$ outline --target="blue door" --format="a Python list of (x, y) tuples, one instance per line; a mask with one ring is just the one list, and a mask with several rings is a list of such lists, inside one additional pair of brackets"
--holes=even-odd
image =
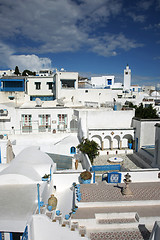
[(138, 138), (136, 138), (136, 149), (135, 149), (137, 153), (138, 151)]

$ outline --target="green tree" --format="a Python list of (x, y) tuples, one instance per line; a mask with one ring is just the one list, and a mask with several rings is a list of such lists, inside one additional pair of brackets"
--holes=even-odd
[(147, 107), (143, 107), (143, 106), (142, 102), (139, 107), (136, 107), (135, 113), (135, 117), (136, 117), (144, 119), (150, 119), (159, 118), (157, 114), (156, 109), (153, 109), (153, 106), (151, 104)]
[(26, 69), (26, 70), (23, 71), (22, 76), (29, 76), (27, 75), (35, 76), (36, 74), (36, 72), (32, 72), (32, 71)]
[(16, 76), (20, 75), (19, 69), (17, 65), (15, 68), (15, 70), (14, 74), (18, 75)]
[(93, 161), (95, 157), (99, 155), (99, 151), (100, 147), (99, 146), (96, 142), (92, 140), (90, 142), (90, 140), (86, 138), (85, 140), (83, 137), (82, 141), (77, 147), (82, 153), (87, 154), (91, 162), (92, 165), (93, 163)]

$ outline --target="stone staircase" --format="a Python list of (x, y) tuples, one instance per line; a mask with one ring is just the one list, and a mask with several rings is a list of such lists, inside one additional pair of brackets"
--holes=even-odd
[(133, 158), (137, 161), (138, 161), (141, 166), (141, 168), (151, 168), (151, 166), (152, 162), (147, 158), (141, 154), (137, 152), (136, 151), (133, 155)]
[[(125, 213), (96, 213), (94, 219), (76, 219), (76, 220), (77, 225), (81, 226), (85, 226), (87, 236), (90, 236), (90, 233), (96, 232), (94, 233), (103, 232), (114, 230), (115, 231), (121, 229), (138, 229), (139, 221), (139, 217), (137, 213), (133, 212), (127, 212)], [(75, 219), (71, 219), (71, 225), (73, 225), (75, 220)]]
[[(55, 213), (55, 211), (52, 212), (48, 211), (47, 207), (46, 206), (42, 206), (40, 209), (41, 214), (45, 214), (52, 222), (56, 228), (60, 228), (60, 231), (63, 231), (66, 235), (71, 237), (71, 239), (75, 239), (78, 240), (84, 238), (82, 239), (86, 240), (89, 238), (86, 235), (86, 230), (85, 226), (79, 225), (78, 222), (74, 221), (72, 222), (70, 217), (67, 221), (66, 219), (62, 217), (62, 215), (57, 216)], [(36, 214), (38, 214), (38, 211), (36, 211)]]

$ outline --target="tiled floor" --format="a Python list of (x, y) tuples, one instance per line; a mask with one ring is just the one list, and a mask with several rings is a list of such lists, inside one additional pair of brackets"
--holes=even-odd
[(147, 230), (143, 230), (127, 231), (121, 231), (115, 232), (117, 231), (107, 232), (91, 233), (90, 235), (90, 239), (93, 240), (102, 240), (100, 239), (107, 240), (148, 240), (150, 235), (150, 232), (146, 229)]
[(114, 184), (108, 184), (105, 182), (101, 182), (103, 183), (93, 184), (82, 184), (80, 190), (82, 195), (81, 196), (81, 202), (97, 202), (118, 201), (127, 201), (148, 200), (160, 200), (160, 183), (156, 182), (152, 183), (131, 183), (129, 186), (133, 194), (133, 196), (126, 196), (122, 195), (121, 191), (125, 184), (119, 184), (118, 186)]
[(106, 224), (121, 223), (132, 223), (137, 221), (133, 218), (134, 219), (130, 218), (125, 218), (123, 219), (101, 219), (97, 222), (100, 224)]

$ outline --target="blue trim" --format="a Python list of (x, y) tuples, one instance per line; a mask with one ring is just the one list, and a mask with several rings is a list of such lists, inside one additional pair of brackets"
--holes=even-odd
[(11, 232), (10, 235), (10, 240), (13, 240), (13, 236)]
[(28, 240), (28, 226), (26, 226), (25, 230), (22, 236), (22, 239), (20, 240)]
[(91, 167), (91, 171), (103, 171), (116, 170), (120, 170), (121, 166), (120, 164), (116, 165), (99, 165), (93, 166)]
[(50, 182), (52, 179), (52, 166), (51, 164), (50, 171)]
[(147, 149), (154, 149), (155, 147), (155, 145), (145, 145), (147, 146), (142, 146), (142, 148)]
[(138, 138), (136, 138), (136, 152), (138, 152)]
[(30, 96), (30, 101), (35, 101), (36, 99), (37, 98), (38, 98), (42, 101), (51, 101), (55, 100), (55, 97), (53, 96)]
[[(1, 79), (0, 82), (0, 91), (4, 91), (5, 92), (9, 91), (10, 92), (21, 91), (25, 91), (25, 83), (24, 81), (26, 80), (22, 79)], [(3, 88), (2, 86), (1, 82), (2, 83), (3, 81)]]
[(40, 184), (38, 182), (37, 186), (38, 200), (38, 212), (40, 215), (40, 191), (39, 193)]
[(106, 171), (115, 170), (119, 170), (120, 172), (121, 165), (119, 164), (117, 165), (101, 165), (93, 166), (91, 167), (91, 171), (94, 172), (93, 177), (93, 183), (95, 183), (95, 171)]
[(0, 240), (2, 240), (2, 235), (0, 231)]

